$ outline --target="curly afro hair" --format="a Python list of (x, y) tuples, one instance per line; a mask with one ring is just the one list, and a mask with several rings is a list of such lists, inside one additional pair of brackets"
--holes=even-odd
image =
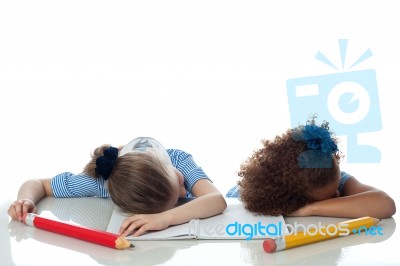
[[(339, 173), (340, 152), (337, 150), (328, 155), (332, 163), (332, 167), (318, 168), (307, 168), (299, 166), (299, 155), (305, 151), (309, 150), (305, 141), (297, 141), (292, 137), (293, 130), (290, 129), (280, 136), (276, 136), (273, 141), (266, 140), (262, 140), (263, 147), (255, 151), (251, 157), (245, 162), (241, 166), (239, 173), (241, 180), (238, 182), (240, 187), (240, 196), (246, 208), (250, 211), (258, 214), (275, 216), (280, 215), (287, 215), (304, 206), (311, 201), (310, 191), (315, 188), (323, 187), (336, 178)], [(337, 141), (332, 135), (331, 139), (335, 144)]]

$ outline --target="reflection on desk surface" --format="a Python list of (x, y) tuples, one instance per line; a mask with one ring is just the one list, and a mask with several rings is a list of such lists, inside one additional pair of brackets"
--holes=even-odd
[(48, 197), (41, 200), (38, 205), (38, 213), (43, 216), (49, 218), (53, 217), (59, 220), (77, 224), (101, 230), (106, 230), (114, 207), (113, 202), (109, 199), (92, 197), (82, 198), (60, 198)]
[[(327, 265), (400, 265), (400, 255), (397, 249), (400, 239), (395, 233), (396, 223), (394, 218), (384, 219), (379, 223), (383, 229), (383, 236), (369, 236), (364, 234), (347, 236), (301, 247), (270, 254), (265, 253), (262, 249), (262, 240), (186, 240), (164, 241), (135, 241), (135, 248), (121, 251), (112, 249), (30, 227), (18, 222), (3, 219), (1, 265), (53, 265), (56, 260), (58, 265), (72, 265), (78, 261), (88, 265), (186, 265), (190, 260), (190, 265)], [(38, 203), (38, 212), (42, 216), (101, 230), (106, 230), (114, 205), (110, 199), (92, 198), (58, 198), (48, 197)], [(291, 224), (296, 222), (306, 225), (320, 222), (325, 225), (341, 222), (349, 219), (325, 217), (286, 217), (286, 223)], [(40, 258), (36, 264), (28, 256)]]

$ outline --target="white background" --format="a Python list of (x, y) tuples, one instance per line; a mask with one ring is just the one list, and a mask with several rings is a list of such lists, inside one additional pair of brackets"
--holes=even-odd
[[(271, 138), (284, 131), (291, 125), (286, 92), (286, 79), (338, 72), (313, 58), (319, 50), (336, 64), (340, 64), (338, 39), (348, 39), (348, 60), (353, 61), (367, 49), (371, 49), (374, 55), (353, 70), (376, 69), (383, 125), (382, 131), (362, 135), (359, 140), (379, 148), (382, 153), (382, 161), (377, 164), (343, 164), (343, 169), (357, 177), (361, 181), (383, 189), (396, 198), (399, 190), (397, 167), (399, 144), (398, 114), (399, 110), (399, 44), (400, 7), (396, 1), (280, 1), (198, 1), (58, 0), (0, 1), (0, 173), (2, 180), (1, 197), (14, 198), (21, 183), (28, 178), (47, 178), (64, 171), (80, 172), (87, 161), (92, 150), (103, 143), (121, 145), (138, 136), (153, 136), (169, 148), (179, 148), (190, 152), (224, 194), (237, 180), (236, 174), (240, 165), (259, 145), (262, 138)], [(340, 147), (345, 151), (345, 137)]]

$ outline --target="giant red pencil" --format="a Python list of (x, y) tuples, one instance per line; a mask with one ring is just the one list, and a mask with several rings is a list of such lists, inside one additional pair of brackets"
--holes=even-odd
[(37, 215), (32, 213), (27, 213), (23, 220), (26, 224), (37, 228), (72, 237), (108, 247), (119, 249), (125, 249), (130, 247), (134, 247), (130, 242), (123, 237), (107, 232), (89, 228), (65, 223), (41, 217)]

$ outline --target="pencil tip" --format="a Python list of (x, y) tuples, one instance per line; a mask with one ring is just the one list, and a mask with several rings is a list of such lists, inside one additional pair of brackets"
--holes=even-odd
[(130, 244), (130, 248), (134, 248), (135, 246), (132, 244)]

